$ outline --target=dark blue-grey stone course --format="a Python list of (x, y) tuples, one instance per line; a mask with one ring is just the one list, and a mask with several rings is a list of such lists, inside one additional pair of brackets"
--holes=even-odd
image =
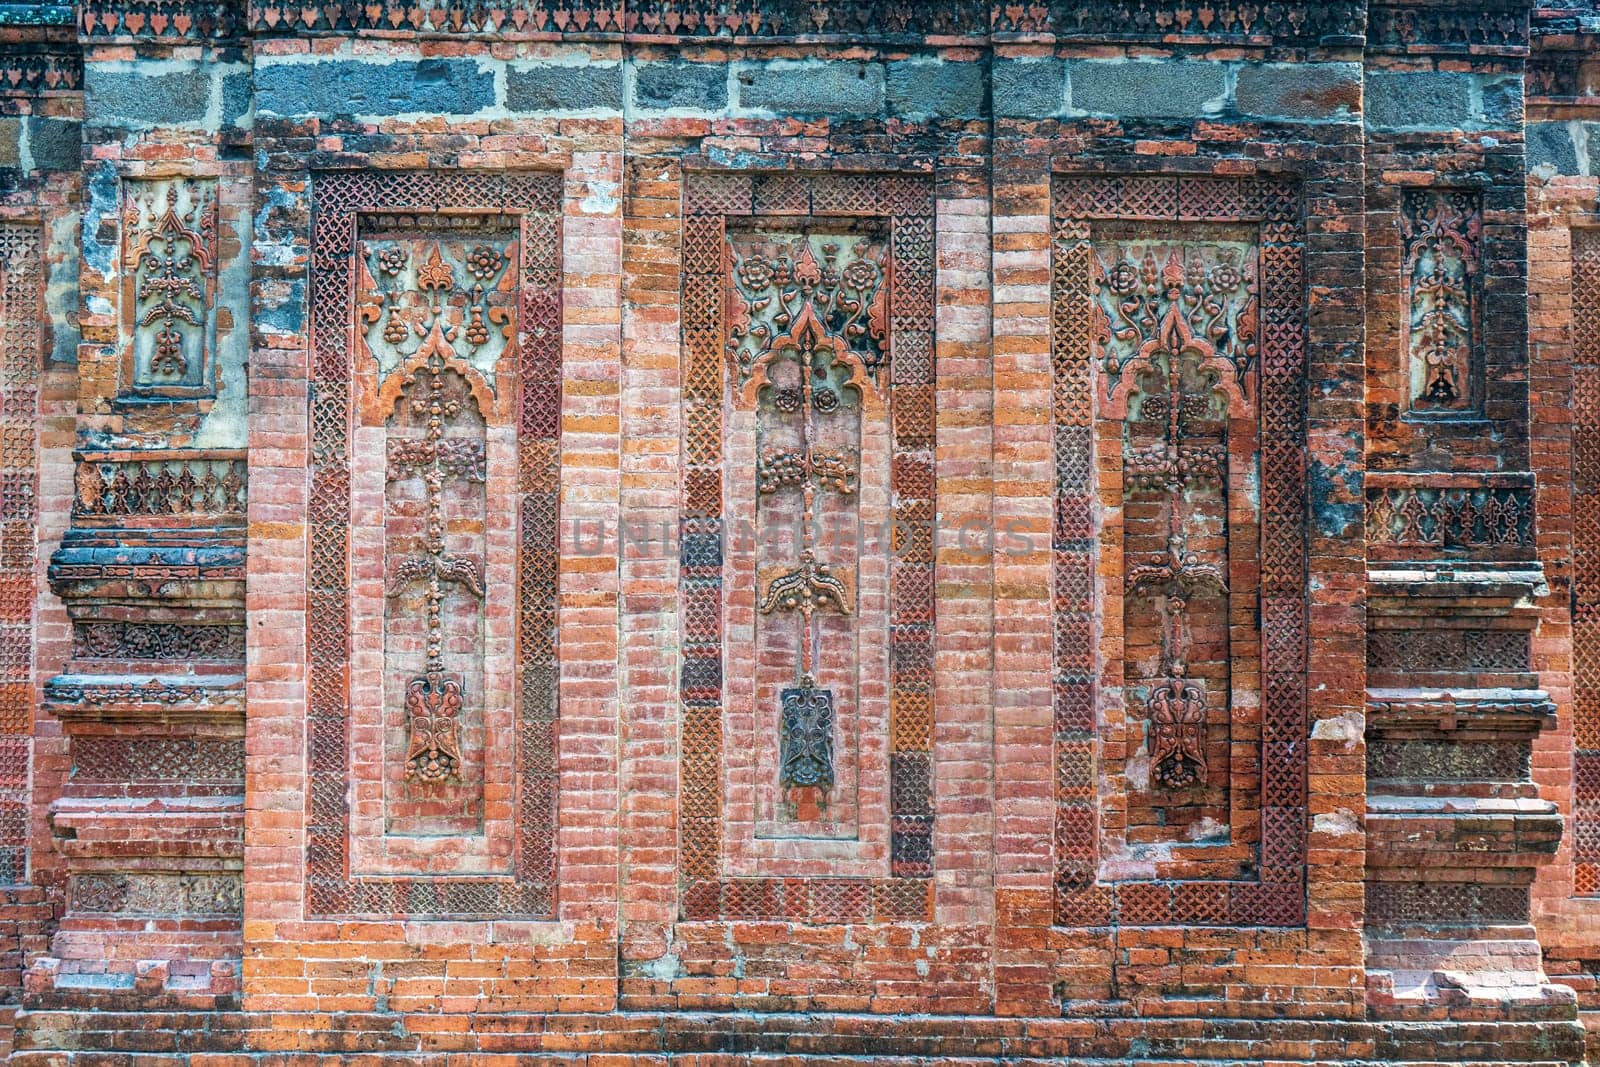
[(92, 125), (139, 126), (199, 124), (206, 118), (211, 102), (211, 72), (202, 68), (148, 74), (135, 71), (107, 71), (92, 63), (86, 65), (84, 80), (85, 120)]
[(1318, 64), (1250, 64), (1239, 68), (1235, 84), (1235, 105), (1238, 112), (1248, 115), (1299, 120), (1318, 120), (1352, 116), (1360, 109), (1362, 68), (1356, 63), (1334, 63)]
[(640, 62), (634, 69), (633, 103), (636, 107), (647, 109), (687, 108), (703, 111), (722, 111), (728, 104), (727, 67), (719, 63), (700, 63), (681, 61)]
[(1064, 62), (1052, 58), (1039, 60), (997, 59), (992, 68), (993, 113), (1000, 116), (1041, 118), (1059, 114), (1064, 106), (1066, 94)]
[(742, 108), (804, 114), (881, 115), (885, 105), (885, 73), (882, 64), (844, 61), (821, 61), (748, 66), (739, 73), (739, 104)]
[(1527, 168), (1531, 170), (1545, 164), (1552, 165), (1558, 174), (1571, 175), (1578, 174), (1576, 148), (1568, 122), (1537, 122), (1526, 125)]
[(985, 114), (985, 75), (981, 63), (959, 61), (910, 62), (890, 62), (887, 71), (887, 100), (892, 113), (906, 115), (949, 117), (973, 117)]
[(39, 170), (62, 171), (77, 171), (82, 163), (82, 134), (80, 122), (65, 119), (32, 117), (27, 120), (29, 148), (34, 167)]
[(508, 70), (506, 76), (506, 107), (512, 111), (534, 113), (549, 111), (606, 109), (620, 111), (623, 105), (623, 68), (619, 65), (542, 65), (533, 67)]
[(258, 67), (256, 77), (256, 110), (277, 115), (386, 115), (412, 113), (469, 114), (494, 104), (494, 79), (490, 72), (480, 69), (476, 61), (460, 59), (431, 59), (414, 62), (372, 63), (344, 60), (307, 64), (287, 64)]
[(1132, 117), (1170, 117), (1191, 118), (1217, 112), (1216, 101), (1226, 93), (1226, 69), (1219, 64), (1204, 62), (1136, 62), (1079, 60), (1069, 66), (1070, 105), (1075, 110), (1091, 113)]

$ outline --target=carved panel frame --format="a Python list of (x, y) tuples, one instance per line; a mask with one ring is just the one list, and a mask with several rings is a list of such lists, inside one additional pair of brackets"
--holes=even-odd
[[(1056, 925), (1298, 925), (1305, 920), (1309, 757), (1306, 693), (1308, 645), (1305, 347), (1306, 319), (1304, 232), (1297, 186), (1268, 179), (1056, 176), (1052, 184), (1052, 365), (1056, 487), (1052, 542), (1055, 632), (1053, 673), (1055, 793), (1054, 917)], [(1101, 546), (1094, 438), (1101, 378), (1092, 361), (1091, 227), (1099, 221), (1146, 221), (1175, 227), (1185, 223), (1248, 223), (1260, 226), (1261, 306), (1259, 327), (1261, 713), (1258, 879), (1105, 880), (1101, 869), (1099, 753), (1102, 686), (1121, 686), (1121, 673), (1104, 674), (1097, 571)]]
[[(379, 915), (465, 919), (551, 918), (556, 898), (558, 531), (561, 383), (561, 176), (555, 173), (397, 172), (323, 172), (314, 175), (311, 256), (311, 502), (309, 512), (307, 761), (310, 774), (306, 912), (317, 916)], [(351, 441), (356, 419), (353, 379), (357, 223), (359, 215), (376, 212), (430, 214), (498, 212), (519, 218), (521, 257), (519, 318), (514, 357), (518, 394), (511, 418), (517, 434), (516, 639), (514, 798), (514, 845), (505, 876), (352, 877), (348, 794), (352, 788), (351, 679)]]
[(1600, 897), (1600, 227), (1591, 225), (1572, 228), (1572, 449), (1571, 456), (1572, 578), (1572, 732), (1573, 754), (1572, 807), (1573, 893), (1582, 897)]
[[(932, 914), (934, 599), (934, 201), (931, 181), (921, 177), (854, 174), (776, 175), (702, 173), (685, 176), (682, 266), (683, 435), (679, 591), (683, 614), (680, 872), (681, 918), (838, 922), (924, 921)], [(890, 564), (888, 773), (889, 849), (886, 877), (731, 877), (727, 875), (725, 732), (725, 609), (723, 538), (727, 535), (723, 478), (727, 324), (727, 221), (783, 216), (783, 223), (879, 218), (888, 224), (892, 267), (890, 310), (893, 525), (902, 539)]]
[(38, 436), (43, 285), (43, 231), (38, 220), (0, 219), (0, 385), (0, 885), (19, 884), (27, 881), (31, 775), (30, 768), (35, 701), (34, 652), (40, 440)]

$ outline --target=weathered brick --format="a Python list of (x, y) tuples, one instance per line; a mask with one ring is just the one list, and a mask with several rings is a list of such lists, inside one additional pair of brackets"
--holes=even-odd
[[(1600, 943), (1582, 910), (1600, 890), (1600, 701), (1574, 681), (1596, 671), (1586, 441), (1594, 433), (1595, 185), (1580, 16), (1418, 3), (850, 4), (127, 1), (66, 6), (0, 4), (0, 167), (7, 179), (0, 309), (0, 1003), (25, 1004), (22, 1060), (198, 1054), (220, 1063), (577, 1057), (643, 1066), (688, 1053), (974, 1062), (1578, 1062), (1583, 1035), (1571, 997), (1542, 980), (1534, 939), (1439, 922), (1536, 922), (1554, 972), (1593, 1010)], [(797, 520), (807, 504), (832, 516), (903, 520), (899, 543), (825, 546), (849, 612), (758, 606), (798, 562), (782, 539), (735, 544), (757, 515)], [(463, 684), (458, 775), (408, 777), (428, 653), (423, 558), (439, 569), (443, 671)], [(789, 348), (758, 364), (755, 350), (801, 325), (842, 343), (806, 405)], [(781, 722), (808, 628), (836, 722)], [(785, 787), (779, 762), (794, 732), (827, 740), (835, 782), (818, 794)], [(450, 560), (433, 556), (423, 462), (433, 413), (448, 430), (441, 508)], [(244, 472), (247, 506), (224, 506), (178, 472)], [(200, 382), (141, 378), (169, 329)], [(1466, 396), (1416, 402), (1438, 366), (1457, 372)], [(244, 696), (145, 691), (249, 676)], [(830, 435), (812, 467), (794, 459), (807, 425)], [(80, 148), (73, 60), (88, 62)], [(436, 373), (453, 400), (415, 407)]]

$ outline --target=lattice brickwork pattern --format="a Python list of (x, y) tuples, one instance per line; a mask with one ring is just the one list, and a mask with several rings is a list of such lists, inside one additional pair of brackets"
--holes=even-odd
[[(311, 797), (307, 853), (308, 912), (319, 915), (411, 914), (487, 919), (549, 917), (555, 902), (557, 655), (556, 639), (561, 342), (560, 258), (560, 178), (553, 174), (366, 172), (319, 175), (315, 180), (312, 281), (310, 579), (307, 635), (310, 663), (307, 739)], [(443, 209), (499, 212), (520, 215), (521, 271), (515, 363), (519, 474), (517, 611), (516, 824), (512, 878), (352, 878), (349, 872), (350, 704), (350, 568), (352, 379), (353, 263), (359, 213), (430, 213)]]
[[(1052, 192), (1054, 224), (1052, 332), (1056, 497), (1052, 539), (1055, 599), (1054, 673), (1056, 800), (1055, 920), (1059, 925), (1164, 924), (1293, 925), (1304, 921), (1308, 752), (1305, 680), (1307, 658), (1305, 449), (1305, 313), (1304, 242), (1297, 190), (1288, 184), (1215, 178), (1062, 178), (1057, 179)], [(1102, 678), (1097, 654), (1097, 508), (1103, 500), (1093, 467), (1094, 437), (1106, 400), (1102, 374), (1091, 359), (1095, 332), (1092, 227), (1097, 220), (1147, 220), (1167, 230), (1194, 223), (1256, 223), (1260, 234), (1259, 333), (1260, 546), (1261, 712), (1258, 879), (1173, 878), (1106, 883), (1099, 874), (1103, 814), (1098, 803), (1100, 760), (1099, 685), (1122, 686), (1120, 671)], [(1249, 827), (1234, 825), (1232, 834), (1248, 836)]]
[(1573, 327), (1572, 402), (1573, 429), (1572, 478), (1572, 599), (1574, 771), (1572, 825), (1575, 890), (1579, 895), (1600, 895), (1600, 230), (1583, 228), (1572, 230), (1573, 275), (1572, 280)]
[(41, 239), (38, 224), (22, 222), (0, 223), (0, 883), (18, 883), (26, 878), (31, 739), (35, 688), (32, 667), (36, 550), (40, 334)]
[[(683, 607), (681, 845), (684, 919), (761, 919), (824, 922), (926, 920), (931, 906), (933, 807), (932, 759), (934, 636), (933, 542), (934, 498), (934, 212), (931, 186), (919, 178), (869, 175), (763, 176), (697, 175), (686, 180), (682, 294), (684, 389), (683, 482), (679, 590)], [(726, 220), (767, 213), (813, 219), (874, 217), (889, 220), (892, 287), (889, 336), (893, 522), (903, 538), (890, 565), (890, 862), (886, 878), (825, 878), (725, 877), (724, 724), (724, 538), (729, 536), (724, 507), (724, 430), (728, 328), (723, 316), (729, 283)]]

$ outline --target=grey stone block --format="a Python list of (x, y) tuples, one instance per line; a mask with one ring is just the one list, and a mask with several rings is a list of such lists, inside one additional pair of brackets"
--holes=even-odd
[(1558, 174), (1573, 175), (1578, 172), (1576, 150), (1568, 124), (1564, 122), (1539, 122), (1527, 124), (1526, 131), (1527, 166), (1529, 170), (1544, 164), (1551, 164)]
[(211, 103), (211, 72), (202, 68), (148, 74), (137, 71), (108, 71), (98, 64), (86, 64), (84, 79), (85, 120), (89, 125), (140, 127), (201, 124), (205, 119)]
[(1480, 82), (1481, 121), (1494, 128), (1513, 128), (1521, 125), (1524, 117), (1523, 98), (1523, 80), (1518, 76), (1485, 79)]
[(1584, 151), (1587, 161), (1587, 173), (1591, 175), (1600, 174), (1600, 123), (1592, 122), (1585, 122), (1581, 124), (1582, 136), (1573, 138), (1575, 146), (1580, 140), (1584, 146)]
[(720, 63), (699, 63), (683, 61), (640, 62), (634, 68), (633, 105), (642, 109), (660, 109), (681, 108), (705, 111), (722, 111), (728, 106), (727, 67)]
[(1235, 87), (1235, 102), (1238, 112), (1248, 115), (1295, 120), (1331, 119), (1355, 115), (1360, 108), (1362, 71), (1359, 63), (1304, 63), (1300, 64), (1248, 64), (1238, 70)]
[(75, 120), (33, 117), (27, 120), (29, 149), (35, 169), (57, 171), (78, 171), (82, 162), (82, 137), (81, 124)]
[(885, 73), (882, 64), (847, 61), (812, 61), (745, 64), (739, 75), (739, 107), (806, 114), (874, 115), (883, 113), (885, 102)]
[(248, 117), (252, 104), (253, 87), (251, 73), (247, 70), (223, 74), (222, 79), (222, 111), (221, 120), (224, 126), (235, 126), (248, 125)]
[(1066, 96), (1066, 69), (1064, 63), (1057, 59), (1048, 58), (1038, 60), (998, 59), (993, 63), (992, 76), (993, 108), (996, 115), (1015, 117), (1045, 117), (1059, 114), (1064, 107)]
[(507, 69), (505, 106), (512, 111), (533, 113), (550, 111), (603, 109), (621, 111), (623, 107), (623, 68), (619, 65), (584, 65), (578, 66), (544, 64), (532, 67)]
[(1072, 109), (1090, 113), (1143, 118), (1194, 118), (1220, 113), (1226, 92), (1226, 68), (1220, 64), (1207, 62), (1156, 62), (1076, 60), (1069, 67), (1070, 99)]
[(21, 164), (21, 140), (23, 129), (23, 120), (15, 117), (0, 118), (0, 167), (9, 168), (18, 168)]
[(959, 117), (971, 117), (985, 115), (985, 78), (982, 66), (976, 61), (891, 62), (887, 69), (887, 97), (890, 108), (895, 114)]
[(1409, 72), (1377, 71), (1368, 75), (1366, 82), (1366, 121), (1369, 126), (1393, 128), (1418, 127), (1450, 129), (1462, 129), (1476, 124), (1472, 100), (1472, 77), (1461, 72)]
[(475, 61), (459, 59), (431, 59), (414, 62), (375, 63), (347, 60), (333, 60), (319, 63), (267, 65), (256, 69), (256, 105), (259, 112), (281, 115), (386, 115), (410, 113), (469, 114), (494, 104), (494, 81), (492, 73), (480, 69)]

